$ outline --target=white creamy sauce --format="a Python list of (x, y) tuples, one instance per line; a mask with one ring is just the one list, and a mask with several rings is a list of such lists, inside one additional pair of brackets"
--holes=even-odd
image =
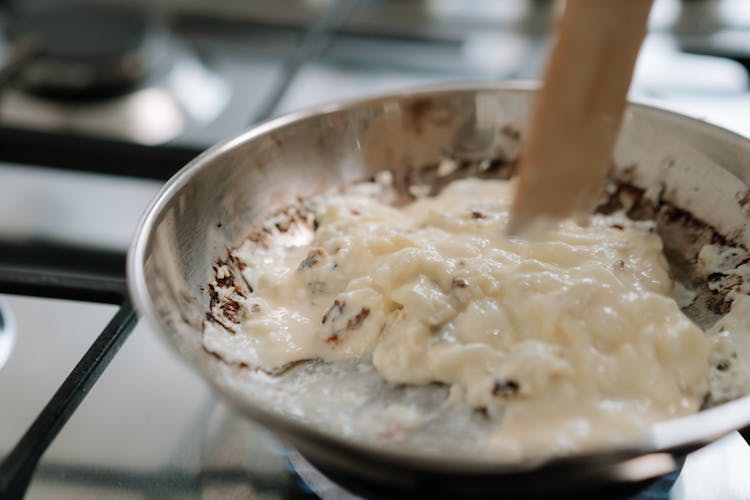
[[(747, 331), (731, 314), (707, 336), (682, 313), (672, 295), (674, 287), (652, 222), (634, 222), (621, 215), (594, 216), (587, 228), (566, 221), (542, 240), (528, 241), (504, 236), (514, 181), (466, 179), (452, 183), (437, 196), (419, 199), (399, 209), (391, 205), (389, 187), (373, 182), (309, 200), (318, 229), (262, 243), (248, 241), (232, 253), (252, 291), (248, 294), (217, 288), (237, 302), (236, 322), (230, 330), (207, 323), (203, 347), (227, 361), (273, 372), (300, 360), (319, 359), (330, 362), (359, 359), (362, 374), (372, 365), (379, 376), (392, 384), (422, 385), (438, 382), (451, 387), (444, 404), (481, 409), (496, 426), (484, 445), (491, 453), (513, 458), (572, 452), (625, 442), (652, 423), (697, 411), (711, 383), (729, 396), (750, 387), (750, 345), (737, 343), (727, 330)], [(419, 427), (420, 413), (400, 403), (382, 414), (403, 429)], [(733, 354), (742, 361), (725, 370), (708, 369), (709, 359)], [(737, 315), (750, 315), (750, 298), (735, 299)], [(746, 381), (741, 389), (727, 379)], [(221, 310), (215, 307), (211, 311), (224, 320)]]

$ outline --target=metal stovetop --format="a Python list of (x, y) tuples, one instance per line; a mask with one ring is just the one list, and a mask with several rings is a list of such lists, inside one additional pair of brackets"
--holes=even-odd
[[(139, 136), (126, 127), (97, 127), (85, 119), (74, 123), (32, 122), (13, 113), (32, 102), (37, 110), (40, 99), (7, 84), (0, 98), (0, 283), (5, 331), (15, 331), (14, 339), (0, 333), (0, 365), (3, 344), (14, 343), (0, 375), (0, 456), (7, 456), (43, 410), (56, 419), (42, 422), (29, 443), (51, 442), (36, 468), (32, 466), (28, 498), (226, 498), (315, 498), (301, 477), (326, 498), (344, 498), (346, 494), (319, 479), (303, 462), (265, 431), (237, 416), (213, 398), (206, 386), (143, 324), (137, 324), (130, 335), (105, 328), (117, 312), (122, 296), (123, 256), (139, 216), (164, 179), (202, 149), (260, 119), (317, 103), (418, 84), (462, 80), (532, 79), (538, 77), (548, 42), (544, 36), (552, 5), (542, 1), (472, 2), (470, 11), (462, 1), (360, 1), (192, 2), (172, 0), (158, 3), (159, 17), (186, 53), (197, 56), (205, 73), (217, 78), (227, 95), (220, 112), (210, 121), (187, 120), (163, 136)], [(652, 29), (639, 64), (633, 94), (750, 135), (750, 103), (744, 38), (750, 25), (750, 6), (744, 1), (692, 1), (682, 11), (680, 2), (659, 0), (652, 18)], [(750, 449), (738, 434), (734, 434), (688, 457), (681, 474), (651, 488), (642, 497), (683, 499), (750, 498)], [(102, 350), (90, 353), (71, 382), (91, 381), (69, 387), (67, 400), (51, 398), (91, 346)], [(56, 287), (56, 275), (64, 285), (73, 273), (75, 289)], [(120, 315), (126, 325), (134, 321), (126, 304)], [(56, 110), (71, 110), (71, 103), (56, 104)], [(34, 451), (31, 446), (22, 455), (27, 461)], [(104, 368), (97, 382), (94, 366)]]

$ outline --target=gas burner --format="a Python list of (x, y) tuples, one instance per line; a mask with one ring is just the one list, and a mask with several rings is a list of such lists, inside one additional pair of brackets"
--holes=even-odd
[(341, 487), (326, 477), (299, 453), (293, 449), (286, 452), (286, 457), (293, 472), (298, 475), (300, 479), (309, 490), (323, 500), (353, 500), (362, 498), (351, 493)]
[(12, 316), (7, 303), (0, 297), (0, 370), (8, 360), (14, 344), (15, 334), (15, 328)]
[[(287, 450), (286, 455), (291, 470), (299, 477), (304, 487), (323, 500), (353, 500), (363, 498), (346, 490), (328, 478), (298, 452), (294, 450)], [(630, 500), (666, 500), (671, 498), (671, 491), (680, 472), (676, 471), (656, 479), (633, 485), (625, 485), (601, 492), (595, 492), (590, 496), (581, 492), (562, 498), (600, 498)], [(388, 498), (389, 494), (383, 494), (382, 498)], [(548, 494), (538, 498), (549, 498)], [(433, 491), (430, 496), (435, 496)]]
[(0, 96), (0, 121), (3, 125), (52, 132), (67, 132), (152, 145), (174, 140), (187, 130), (199, 130), (217, 118), (224, 111), (231, 96), (230, 86), (223, 78), (205, 64), (187, 47), (156, 27), (146, 13), (115, 7), (59, 3), (16, 13), (9, 24), (10, 52), (31, 51), (28, 61), (23, 63), (15, 80)]
[(108, 98), (89, 101), (52, 99), (27, 93), (21, 89), (11, 88), (5, 91), (0, 98), (0, 123), (8, 125), (54, 132), (73, 132), (84, 135), (110, 138), (151, 145), (167, 142), (177, 137), (187, 129), (205, 126), (218, 117), (229, 101), (231, 93), (229, 85), (217, 74), (203, 64), (187, 50), (174, 47), (174, 60), (169, 70), (160, 78), (129, 93)]
[(147, 12), (111, 6), (84, 5), (77, 3), (51, 3), (45, 2), (41, 5), (17, 8), (9, 18), (8, 37), (13, 46), (31, 43), (35, 48), (35, 57), (21, 69), (19, 79), (26, 90), (44, 95), (72, 98), (88, 98), (125, 92), (141, 82), (158, 66), (163, 55), (159, 52), (160, 34)]

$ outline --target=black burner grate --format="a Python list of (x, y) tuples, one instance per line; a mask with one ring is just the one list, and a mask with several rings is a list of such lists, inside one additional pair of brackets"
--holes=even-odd
[[(120, 309), (87, 351), (16, 445), (0, 464), (0, 495), (4, 498), (18, 498), (23, 496), (41, 456), (76, 409), (114, 356), (135, 325), (137, 316), (128, 301), (124, 299)], [(76, 281), (72, 281), (66, 285), (71, 289), (77, 285)], [(104, 292), (104, 296), (109, 296), (109, 292)]]

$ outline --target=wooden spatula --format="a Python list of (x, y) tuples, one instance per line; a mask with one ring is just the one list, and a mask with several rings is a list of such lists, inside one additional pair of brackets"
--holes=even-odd
[(600, 195), (610, 167), (613, 150), (625, 107), (627, 94), (639, 49), (647, 29), (647, 22), (652, 0), (567, 0), (558, 31), (557, 40), (546, 68), (543, 87), (536, 101), (528, 135), (521, 151), (518, 187), (513, 204), (508, 232), (516, 235), (538, 219), (557, 220), (571, 216), (584, 218), (593, 210)]

